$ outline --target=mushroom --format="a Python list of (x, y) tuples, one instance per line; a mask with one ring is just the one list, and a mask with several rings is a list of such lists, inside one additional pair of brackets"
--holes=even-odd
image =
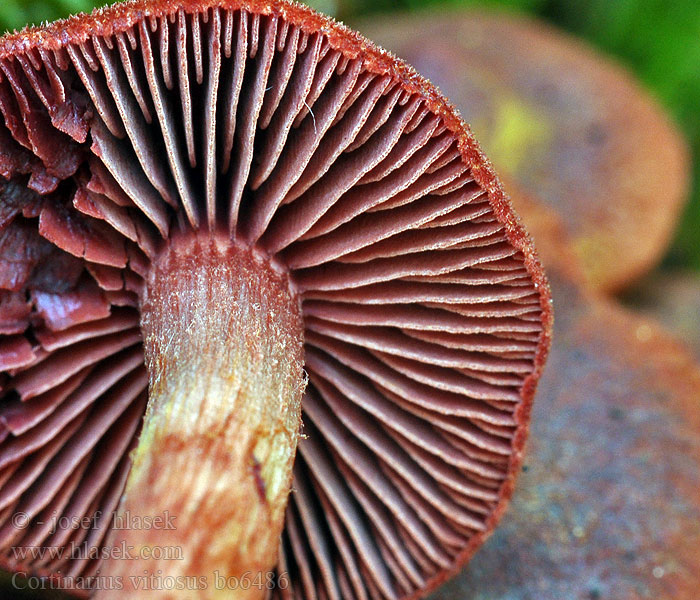
[[(67, 589), (95, 589), (101, 599), (129, 593), (167, 598), (179, 594), (258, 598), (275, 586), (274, 597), (335, 598), (415, 598), (439, 584), (470, 557), (500, 519), (520, 467), (533, 395), (547, 352), (551, 322), (548, 287), (527, 236), (470, 132), (435, 88), (404, 64), (343, 26), (300, 5), (285, 2), (188, 0), (125, 3), (0, 40), (0, 166), (3, 175), (0, 328), (4, 394), (0, 411), (0, 544), (5, 568), (25, 577), (50, 576)], [(37, 557), (21, 554), (27, 547), (62, 550)]]
[[(370, 19), (354, 24), (362, 33), (405, 58), (449, 96), (473, 128), (500, 173), (509, 175), (523, 191), (559, 214), (588, 279), (595, 288), (608, 293), (620, 291), (649, 270), (665, 253), (688, 197), (691, 165), (686, 141), (656, 101), (622, 68), (579, 40), (540, 21), (501, 13), (457, 11)], [(514, 208), (523, 212), (514, 195)]]
[(638, 597), (671, 600), (695, 598), (700, 587), (700, 454), (700, 370), (696, 357), (654, 322), (586, 290), (578, 280), (563, 275), (546, 263), (557, 312), (552, 350), (533, 411), (532, 430), (527, 445), (526, 471), (521, 475), (510, 509), (498, 529), (460, 575), (441, 588), (434, 600), (458, 600), (472, 595), (493, 600), (536, 598), (542, 600), (569, 598), (619, 600)]

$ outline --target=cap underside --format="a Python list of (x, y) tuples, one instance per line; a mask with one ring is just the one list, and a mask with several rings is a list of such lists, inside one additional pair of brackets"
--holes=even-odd
[[(550, 320), (547, 285), (527, 240), (474, 141), (438, 93), (405, 66), (335, 23), (289, 3), (262, 12), (256, 5), (167, 8), (141, 3), (113, 8), (118, 24), (106, 25), (110, 10), (68, 22), (61, 43), (36, 30), (0, 41), (0, 168), (7, 181), (0, 183), (0, 366), (5, 370), (0, 405), (0, 550), (6, 569), (84, 577), (94, 576), (100, 563), (89, 557), (16, 560), (16, 547), (101, 546), (129, 469), (128, 453), (137, 434), (148, 394), (139, 327), (139, 298), (149, 266), (173, 230), (205, 229), (227, 232), (236, 243), (250, 244), (288, 272), (303, 311), (309, 384), (304, 401), (304, 441), (300, 443), (278, 570), (289, 575), (289, 588), (275, 590), (275, 597), (334, 598), (409, 598), (425, 592), (467, 559), (499, 518), (520, 464), (534, 386), (546, 353)], [(49, 515), (74, 519), (99, 515), (98, 527), (51, 531)], [(27, 515), (19, 527), (13, 515)]]

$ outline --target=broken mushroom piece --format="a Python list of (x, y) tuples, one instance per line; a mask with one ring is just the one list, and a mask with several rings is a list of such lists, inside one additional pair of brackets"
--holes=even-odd
[[(126, 591), (169, 597), (181, 588), (200, 597), (263, 597), (276, 582), (275, 598), (407, 598), (420, 596), (460, 567), (492, 530), (504, 509), (520, 465), (534, 390), (547, 352), (551, 319), (548, 288), (529, 242), (489, 165), (461, 121), (434, 88), (404, 64), (339, 24), (293, 3), (242, 2), (131, 2), (7, 37), (0, 41), (0, 81), (2, 200), (2, 385), (0, 463), (0, 546), (5, 568), (28, 575), (52, 576), (69, 589), (96, 589), (98, 598), (117, 597), (119, 580)], [(58, 551), (22, 555), (27, 546)], [(294, 460), (303, 411), (303, 440)], [(115, 549), (133, 548), (128, 560)]]

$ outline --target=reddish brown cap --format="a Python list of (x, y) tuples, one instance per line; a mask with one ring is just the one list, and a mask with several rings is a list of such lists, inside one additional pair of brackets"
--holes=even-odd
[(652, 321), (584, 292), (580, 286), (550, 269), (554, 302), (557, 310), (553, 345), (546, 372), (539, 385), (525, 467), (510, 509), (499, 528), (459, 576), (440, 589), (434, 600), (537, 598), (541, 600), (572, 598), (584, 600), (626, 600), (630, 598), (653, 598), (659, 600), (696, 599), (700, 585), (700, 389), (700, 370), (695, 359), (681, 344)]
[[(356, 24), (363, 33), (409, 61), (452, 100), (472, 127), (500, 173), (509, 174), (525, 193), (558, 213), (591, 284), (602, 291), (617, 291), (650, 269), (666, 249), (688, 195), (690, 164), (687, 143), (656, 101), (622, 68), (577, 39), (541, 22), (514, 15), (460, 12), (371, 19)], [(514, 197), (515, 210), (521, 210)]]
[[(2, 220), (0, 355), (5, 373), (0, 418), (0, 546), (6, 568), (30, 573), (94, 576), (100, 563), (92, 559), (16, 559), (15, 548), (102, 545), (129, 466), (128, 452), (142, 416), (147, 394), (139, 329), (139, 301), (145, 275), (171, 232), (192, 229), (226, 230), (235, 244), (249, 245), (289, 276), (303, 311), (309, 384), (304, 402), (305, 441), (300, 444), (278, 568), (290, 580), (279, 596), (346, 598), (415, 598), (445, 579), (471, 556), (502, 515), (520, 465), (535, 386), (548, 349), (551, 318), (548, 287), (530, 244), (490, 166), (461, 120), (436, 90), (409, 67), (342, 26), (295, 3), (250, 1), (131, 2), (0, 40)], [(49, 531), (49, 516), (100, 518), (97, 528)]]

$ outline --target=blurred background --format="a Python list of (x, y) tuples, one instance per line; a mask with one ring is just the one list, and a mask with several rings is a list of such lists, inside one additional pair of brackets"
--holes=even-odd
[[(662, 262), (662, 268), (691, 268), (700, 272), (700, 128), (700, 2), (695, 0), (544, 0), (308, 0), (307, 4), (340, 20), (351, 23), (376, 16), (426, 11), (434, 13), (461, 8), (490, 8), (536, 16), (582, 38), (631, 70), (637, 78), (667, 110), (687, 139), (693, 155), (693, 181), (690, 199), (672, 242)], [(38, 24), (82, 11), (87, 12), (103, 2), (91, 0), (1, 0), (0, 5), (0, 31), (19, 29), (29, 23)]]

